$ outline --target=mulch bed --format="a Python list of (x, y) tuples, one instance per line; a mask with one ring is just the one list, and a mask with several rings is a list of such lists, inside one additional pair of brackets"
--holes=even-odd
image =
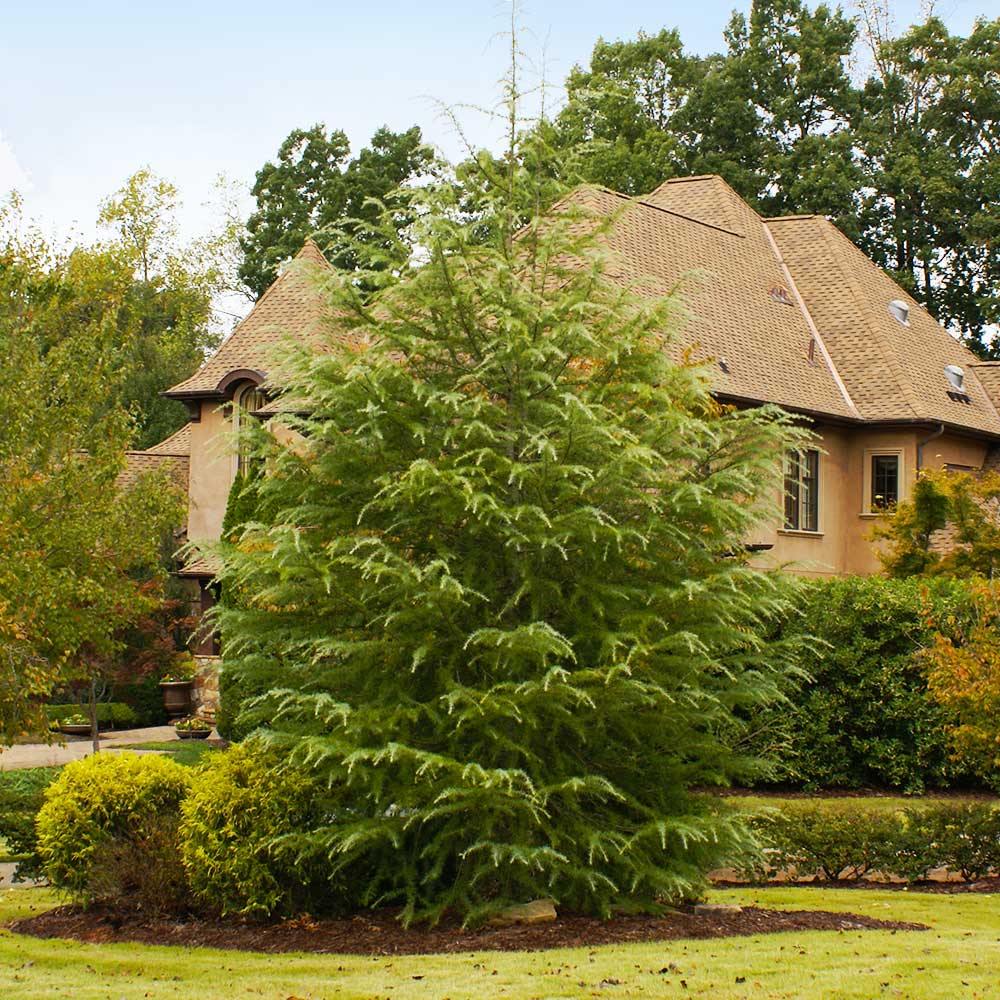
[(98, 907), (84, 911), (76, 907), (63, 906), (8, 925), (13, 932), (43, 938), (68, 938), (91, 943), (134, 942), (155, 945), (193, 946), (275, 953), (288, 951), (370, 955), (430, 954), (485, 951), (526, 951), (611, 944), (756, 935), (790, 931), (927, 930), (922, 924), (879, 920), (860, 915), (819, 911), (783, 911), (745, 907), (741, 912), (696, 913), (692, 907), (683, 907), (663, 917), (623, 916), (606, 922), (590, 917), (562, 916), (554, 923), (463, 931), (458, 925), (403, 929), (395, 919), (397, 910), (368, 911), (347, 919), (315, 921), (307, 917), (271, 924), (230, 920), (154, 919), (140, 913)]

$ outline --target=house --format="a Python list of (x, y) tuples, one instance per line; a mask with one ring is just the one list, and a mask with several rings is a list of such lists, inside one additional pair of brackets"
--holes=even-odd
[[(719, 176), (702, 176), (670, 180), (643, 198), (629, 199), (610, 191), (586, 187), (575, 194), (601, 212), (622, 212), (610, 239), (625, 276), (641, 277), (655, 292), (681, 290), (691, 316), (674, 346), (710, 363), (716, 396), (737, 406), (772, 402), (809, 419), (818, 435), (818, 447), (785, 459), (785, 497), (774, 496), (774, 523), (751, 541), (769, 562), (793, 562), (805, 573), (830, 575), (877, 572), (879, 565), (868, 536), (874, 519), (886, 508), (908, 496), (920, 468), (981, 469), (1000, 443), (1000, 364), (980, 362), (828, 221), (816, 215), (761, 219)], [(188, 478), (188, 538), (209, 541), (219, 537), (229, 489), (241, 461), (228, 433), (266, 407), (264, 384), (270, 350), (287, 334), (309, 338), (323, 319), (324, 304), (308, 272), (330, 267), (311, 241), (263, 296), (220, 349), (197, 373), (165, 393), (187, 404), (191, 422), (165, 442), (130, 458), (132, 463), (171, 463)], [(198, 559), (180, 572), (198, 584), (204, 607), (211, 603), (212, 564)]]

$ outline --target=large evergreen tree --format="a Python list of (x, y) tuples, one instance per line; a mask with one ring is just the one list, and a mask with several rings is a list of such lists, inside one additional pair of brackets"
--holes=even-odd
[(714, 402), (702, 369), (670, 363), (664, 351), (677, 305), (622, 283), (606, 240), (614, 219), (595, 210), (586, 188), (565, 197), (550, 212), (552, 187), (566, 165), (549, 162), (535, 140), (515, 141), (484, 184), (474, 219), (463, 214), (469, 192), (446, 182), (416, 192), (410, 239), (421, 253), (396, 272), (375, 267), (362, 275), (379, 289), (365, 297), (355, 271), (325, 279), (333, 318), (322, 347), (290, 348), (275, 380), (308, 416), (284, 416), (257, 444), (268, 474), (254, 485), (271, 515), (220, 544), (227, 601), (220, 614), (228, 673), (238, 682), (279, 674), (283, 681), (248, 713), (266, 725), (262, 738), (342, 795), (325, 826), (301, 832), (294, 845), (329, 859), (332, 873), (350, 869), (362, 902), (399, 901), (406, 921), (455, 912), (474, 921), (502, 903), (550, 894), (566, 909), (607, 914), (614, 905), (647, 909), (700, 894), (707, 871), (747, 839), (737, 814), (690, 789), (749, 775), (757, 764), (734, 753), (719, 732), (779, 693), (788, 664), (782, 647), (764, 648), (762, 634), (773, 614), (786, 610), (787, 579), (750, 568), (744, 544), (780, 496), (778, 456), (801, 436), (779, 410), (728, 410)]

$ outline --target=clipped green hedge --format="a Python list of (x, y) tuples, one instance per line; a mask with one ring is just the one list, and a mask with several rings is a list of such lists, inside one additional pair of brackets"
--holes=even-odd
[(945, 712), (928, 697), (920, 651), (930, 643), (934, 624), (948, 633), (966, 620), (972, 607), (967, 586), (957, 579), (895, 580), (878, 577), (851, 577), (813, 582), (806, 590), (801, 616), (786, 624), (785, 629), (819, 640), (799, 664), (811, 678), (790, 694), (790, 703), (750, 719), (752, 750), (773, 756), (777, 764), (770, 778), (774, 784), (812, 790), (840, 788), (879, 788), (913, 794), (928, 789), (975, 785), (972, 768), (953, 759), (944, 729)]
[(762, 882), (789, 868), (801, 875), (815, 874), (828, 881), (853, 881), (875, 873), (915, 881), (927, 878), (930, 870), (945, 867), (971, 881), (1000, 871), (1000, 807), (991, 802), (918, 804), (894, 810), (858, 799), (785, 802), (779, 808), (754, 819), (753, 825), (763, 851), (754, 860), (737, 865), (745, 877)]
[[(136, 725), (137, 717), (135, 712), (129, 705), (118, 702), (102, 703), (96, 705), (98, 723), (100, 727), (110, 726), (112, 728), (128, 728)], [(85, 705), (73, 704), (45, 705), (45, 712), (50, 723), (60, 722), (71, 716), (79, 714), (89, 717), (89, 707)]]
[(113, 701), (125, 703), (135, 713), (135, 724), (142, 727), (164, 725), (170, 720), (164, 707), (162, 690), (159, 686), (160, 674), (154, 674), (137, 681), (115, 684), (111, 693)]
[(37, 852), (36, 817), (44, 802), (45, 791), (59, 774), (60, 768), (45, 767), (0, 772), (0, 837), (5, 841), (9, 852), (18, 860), (15, 879), (38, 878), (42, 873), (41, 859)]

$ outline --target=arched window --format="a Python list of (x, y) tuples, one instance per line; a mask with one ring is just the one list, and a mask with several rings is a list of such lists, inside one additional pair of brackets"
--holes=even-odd
[(232, 416), (234, 432), (237, 440), (236, 457), (236, 474), (247, 472), (248, 450), (247, 435), (243, 432), (250, 425), (251, 415), (265, 406), (267, 401), (266, 397), (256, 384), (248, 383), (237, 390), (233, 398)]

